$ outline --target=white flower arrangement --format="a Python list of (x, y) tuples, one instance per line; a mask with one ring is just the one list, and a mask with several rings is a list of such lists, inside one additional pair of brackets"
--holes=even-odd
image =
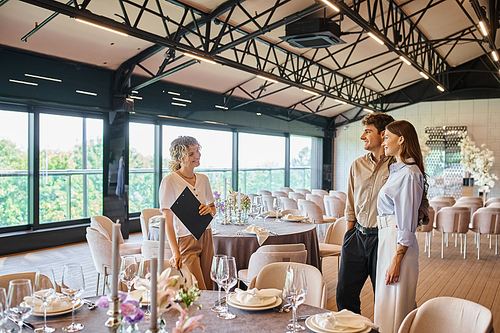
[(461, 141), (458, 143), (461, 148), (461, 162), (463, 170), (471, 173), (477, 186), (488, 186), (492, 189), (495, 184), (494, 180), (498, 180), (498, 177), (494, 174), (490, 174), (489, 171), (493, 165), (495, 159), (492, 151), (487, 148), (485, 144), (481, 144), (480, 148), (476, 147), (475, 143), (464, 131)]

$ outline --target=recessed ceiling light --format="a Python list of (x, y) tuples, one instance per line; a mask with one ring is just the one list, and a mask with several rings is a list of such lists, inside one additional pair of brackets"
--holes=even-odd
[(257, 116), (261, 116), (262, 114), (259, 112), (256, 113)]
[(95, 96), (97, 96), (97, 93), (91, 92), (80, 90), (76, 90), (76, 93), (88, 95)]
[(9, 79), (9, 82), (17, 83), (22, 84), (36, 86), (38, 86), (38, 83), (24, 81), (12, 79)]
[(34, 78), (47, 80), (57, 82), (62, 82), (62, 80), (60, 79), (53, 78), (41, 76), (36, 75), (32, 74), (25, 73), (24, 75), (27, 77), (30, 77)]

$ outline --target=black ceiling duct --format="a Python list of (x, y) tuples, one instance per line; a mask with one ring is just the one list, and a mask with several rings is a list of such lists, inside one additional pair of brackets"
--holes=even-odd
[(286, 36), (280, 38), (295, 47), (302, 48), (325, 48), (333, 45), (344, 44), (345, 42), (340, 38), (341, 34), (341, 30), (339, 25), (326, 18), (314, 17), (315, 18), (308, 17), (294, 22), (290, 24), (286, 25)]

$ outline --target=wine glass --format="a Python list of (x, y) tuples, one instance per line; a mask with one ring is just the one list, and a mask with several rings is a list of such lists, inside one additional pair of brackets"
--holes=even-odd
[(129, 255), (131, 256), (121, 256), (121, 263), (119, 277), (122, 282), (127, 286), (128, 290), (128, 298), (130, 295), (131, 289), (138, 277), (138, 266), (137, 261), (135, 256)]
[(281, 202), (280, 197), (275, 197), (273, 200), (273, 206), (275, 210), (276, 218), (275, 217), (275, 222), (281, 222), (280, 218), (279, 218), (281, 210)]
[(260, 208), (260, 215), (258, 215), (262, 218), (263, 222), (263, 227), (265, 227), (265, 222), (266, 220), (269, 216), (269, 212), (266, 208), (265, 205), (261, 205)]
[(147, 309), (144, 314), (148, 318), (151, 314), (150, 307), (151, 303), (150, 305), (149, 291), (151, 286), (150, 281), (151, 277), (150, 268), (149, 262), (143, 257), (142, 256), (139, 266), (138, 275), (138, 279), (142, 284), (146, 286), (146, 293)]
[(0, 290), (0, 332), (4, 333), (6, 332), (2, 327), (2, 325), (6, 322), (8, 318), (7, 309), (7, 299), (6, 292), (5, 288), (1, 287)]
[(64, 265), (62, 277), (61, 292), (65, 295), (69, 297), (72, 303), (72, 323), (68, 326), (61, 328), (67, 332), (76, 332), (82, 330), (84, 327), (84, 325), (79, 323), (75, 323), (74, 319), (75, 305), (79, 300), (78, 297), (83, 293), (85, 286), (83, 271), (82, 265), (77, 264), (67, 264), (69, 265)]
[(233, 257), (223, 257), (220, 261), (221, 269), (223, 278), (221, 284), (224, 288), (226, 292), (226, 302), (224, 307), (224, 311), (218, 314), (217, 316), (226, 320), (233, 319), (237, 316), (233, 313), (230, 313), (229, 310), (228, 305), (229, 291), (232, 287), (236, 285), (237, 281), (237, 272), (235, 258)]
[(32, 287), (30, 279), (16, 279), (10, 281), (8, 290), (7, 307), (7, 314), (16, 321), (19, 327), (19, 332), (22, 332), (23, 322), (25, 319), (29, 317), (33, 310), (34, 306), (32, 295)]
[(292, 323), (287, 326), (287, 333), (291, 333), (298, 332), (301, 330), (305, 330), (305, 328), (297, 323), (297, 319), (296, 312), (298, 306), (304, 302), (306, 297), (307, 291), (307, 284), (306, 279), (305, 272), (303, 268), (289, 266), (287, 269), (284, 288), (283, 289), (283, 298), (287, 300), (291, 304), (292, 308)]
[(35, 329), (35, 332), (40, 333), (50, 333), (55, 331), (55, 329), (47, 326), (46, 319), (46, 311), (49, 300), (50, 302), (55, 296), (55, 285), (54, 272), (50, 267), (45, 269), (37, 269), (36, 271), (34, 283), (33, 288), (33, 296), (41, 301), (44, 314), (44, 323), (43, 327)]
[[(217, 312), (222, 312), (224, 311), (224, 307), (222, 305), (223, 302), (221, 298), (221, 279), (224, 278), (222, 267), (221, 263), (221, 259), (228, 256), (224, 255), (215, 255), (212, 259), (211, 271), (210, 276), (213, 281), (217, 283), (218, 287), (218, 304), (216, 301), (216, 303), (211, 309), (212, 311)], [(227, 298), (226, 301), (227, 303)]]
[(252, 219), (254, 222), (255, 218), (259, 215), (259, 207), (255, 205), (253, 205), (250, 207), (250, 211), (249, 215)]

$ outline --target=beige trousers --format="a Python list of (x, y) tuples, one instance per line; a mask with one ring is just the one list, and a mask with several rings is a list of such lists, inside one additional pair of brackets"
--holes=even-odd
[(212, 234), (211, 229), (206, 229), (201, 237), (198, 241), (191, 235), (182, 237), (177, 240), (183, 263), (195, 277), (198, 282), (198, 287), (203, 290), (213, 290), (213, 282), (210, 277), (211, 264), (214, 253)]

